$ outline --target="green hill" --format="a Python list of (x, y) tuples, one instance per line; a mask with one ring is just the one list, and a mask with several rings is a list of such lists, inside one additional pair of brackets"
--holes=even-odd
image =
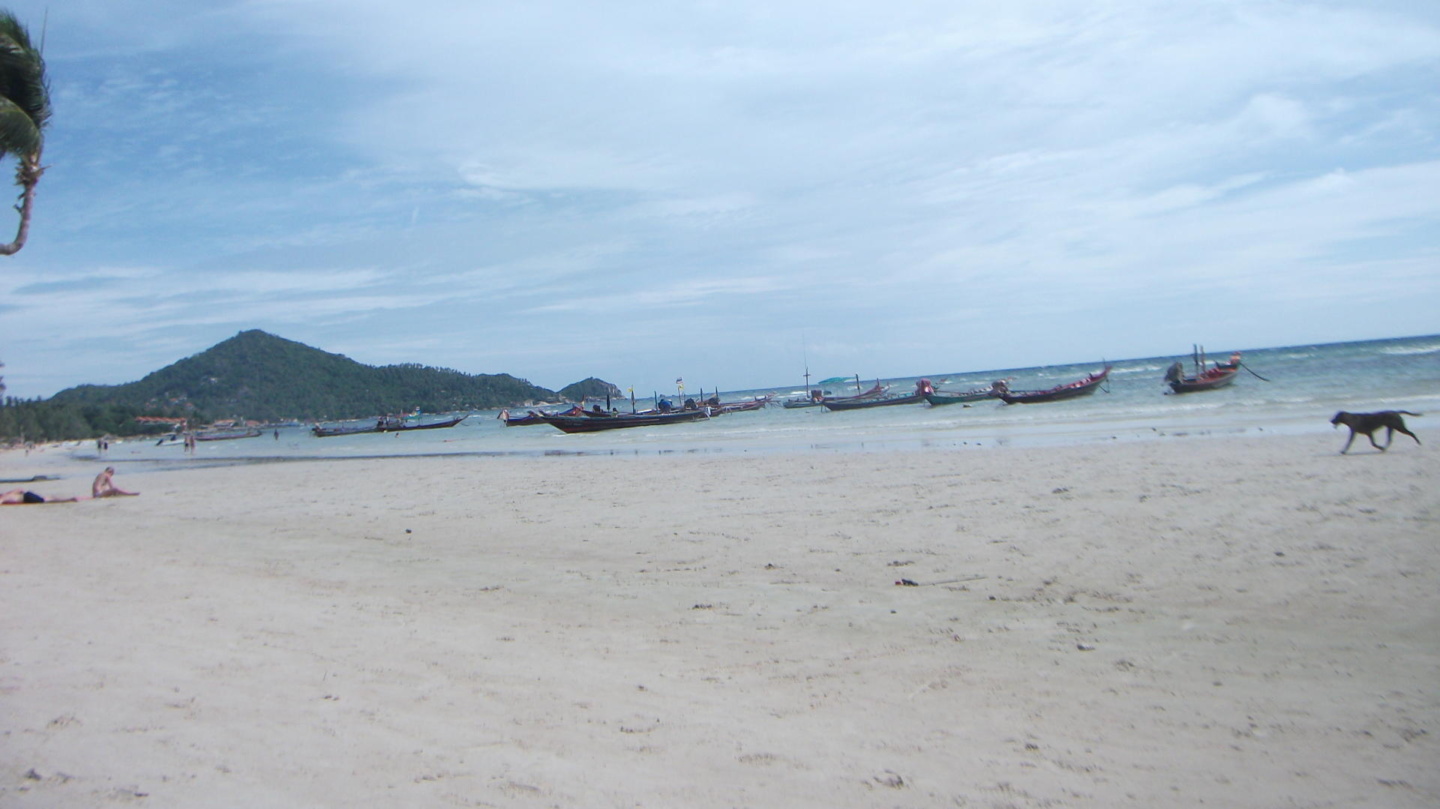
[(138, 381), (114, 386), (85, 385), (61, 391), (49, 400), (50, 404), (121, 407), (151, 414), (188, 415), (202, 421), (235, 416), (258, 420), (359, 418), (418, 409), (431, 413), (507, 406), (538, 400), (556, 400), (556, 393), (509, 375), (476, 375), (412, 364), (375, 367), (257, 330), (249, 330), (202, 352), (154, 372)]
[(608, 396), (615, 400), (621, 400), (625, 399), (625, 394), (618, 386), (593, 377), (566, 386), (559, 391), (560, 397), (567, 401), (579, 402), (588, 399), (600, 400)]

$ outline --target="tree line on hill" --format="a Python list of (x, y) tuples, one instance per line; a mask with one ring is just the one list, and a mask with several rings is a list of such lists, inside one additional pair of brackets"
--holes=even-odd
[(230, 417), (266, 422), (340, 420), (419, 410), (432, 413), (485, 409), (620, 393), (615, 386), (593, 378), (568, 386), (557, 393), (506, 374), (466, 374), (455, 370), (408, 364), (375, 367), (260, 331), (250, 329), (198, 354), (151, 373), (139, 381), (118, 385), (84, 385), (60, 391), (48, 400), (21, 400), (10, 397), (0, 402), (0, 439), (32, 441), (74, 440), (110, 435), (141, 435), (169, 429), (164, 425), (136, 422), (137, 417), (180, 417), (198, 425)]

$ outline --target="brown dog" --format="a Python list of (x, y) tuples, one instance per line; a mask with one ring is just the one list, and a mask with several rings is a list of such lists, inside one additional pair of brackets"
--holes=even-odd
[[(1407, 429), (1401, 415), (1419, 416), (1423, 414), (1406, 411), (1382, 411), (1367, 413), (1354, 413), (1339, 411), (1330, 421), (1336, 427), (1343, 424), (1350, 429), (1350, 434), (1340, 454), (1346, 454), (1357, 434), (1363, 433), (1369, 438), (1371, 445), (1383, 452), (1387, 449), (1397, 431), (1410, 436), (1420, 443), (1418, 437)], [(1386, 443), (1383, 447), (1376, 443), (1374, 433), (1382, 428), (1386, 430)]]

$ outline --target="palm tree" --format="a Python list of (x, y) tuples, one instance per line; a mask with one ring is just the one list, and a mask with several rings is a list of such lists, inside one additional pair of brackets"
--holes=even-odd
[(41, 161), (45, 128), (51, 116), (48, 84), (46, 80), (44, 60), (39, 50), (32, 46), (27, 29), (7, 10), (0, 9), (0, 158), (13, 153), (17, 159), (16, 182), (23, 190), (16, 208), (21, 216), (18, 231), (14, 242), (0, 246), (0, 255), (12, 255), (20, 250), (27, 240), (36, 186), (44, 171)]

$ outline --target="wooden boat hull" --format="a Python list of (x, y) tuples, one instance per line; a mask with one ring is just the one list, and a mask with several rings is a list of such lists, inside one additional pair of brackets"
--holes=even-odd
[(508, 418), (503, 420), (504, 426), (509, 427), (542, 425), (546, 423), (543, 417), (539, 416), (525, 415), (527, 416)]
[(711, 417), (705, 410), (682, 410), (666, 413), (642, 414), (622, 414), (606, 417), (578, 416), (544, 416), (547, 423), (567, 433), (580, 433), (629, 428), (693, 422)]
[(249, 430), (244, 432), (232, 433), (204, 434), (196, 434), (193, 439), (198, 442), (203, 442), (241, 439), (259, 437), (262, 433), (258, 430)]
[(462, 416), (444, 421), (425, 424), (411, 425), (388, 425), (377, 429), (378, 432), (402, 432), (406, 431), (440, 429), (453, 427), (468, 418), (468, 414)]
[(1173, 393), (1180, 394), (1213, 390), (1229, 386), (1238, 375), (1241, 364), (1241, 353), (1237, 351), (1231, 354), (1229, 361), (1224, 363), (1216, 362), (1213, 367), (1205, 368), (1208, 364), (1203, 346), (1195, 345), (1192, 351), (1192, 360), (1196, 372), (1189, 376), (1184, 375), (1184, 363), (1178, 360), (1168, 368), (1164, 378), (1165, 383), (1169, 385)]
[(763, 409), (768, 406), (773, 398), (772, 394), (748, 401), (728, 402), (721, 402), (717, 409), (719, 413), (749, 412)]
[(1000, 391), (991, 388), (961, 393), (949, 393), (938, 391), (924, 395), (927, 402), (933, 406), (941, 406), (960, 403), (969, 403), (1000, 398)]
[(1042, 403), (1066, 400), (1092, 395), (1108, 377), (1111, 367), (1107, 365), (1103, 370), (1078, 381), (1044, 390), (1032, 391), (1007, 391), (999, 396), (1007, 404), (1019, 404)]
[(566, 410), (558, 412), (552, 412), (529, 410), (525, 415), (512, 417), (507, 409), (503, 410), (498, 418), (508, 427), (517, 426), (533, 426), (546, 424), (545, 417), (553, 415), (578, 416), (585, 412), (579, 405), (575, 405)]
[(394, 423), (380, 424), (369, 427), (327, 428), (316, 425), (311, 432), (317, 437), (331, 437), (371, 433), (385, 433), (421, 430), (441, 429), (453, 427), (468, 418), (467, 414), (462, 416), (438, 422), (414, 425)]
[(1179, 394), (1214, 390), (1226, 387), (1233, 383), (1238, 375), (1238, 368), (1219, 367), (1205, 372), (1196, 377), (1185, 377), (1168, 381), (1173, 393)]
[(852, 396), (838, 397), (826, 396), (818, 400), (817, 404), (822, 405), (830, 409), (838, 409), (831, 406), (837, 404), (842, 407), (847, 403), (870, 401), (882, 398), (888, 390), (877, 382), (875, 386), (865, 391)]
[(925, 400), (921, 394), (910, 394), (908, 395), (885, 398), (875, 398), (859, 399), (855, 398), (822, 400), (821, 404), (828, 410), (835, 411), (841, 411), (910, 404), (914, 404)]
[(375, 428), (371, 427), (363, 428), (326, 428), (318, 426), (312, 427), (312, 434), (316, 437), (333, 437), (346, 435), (361, 434), (377, 432)]

